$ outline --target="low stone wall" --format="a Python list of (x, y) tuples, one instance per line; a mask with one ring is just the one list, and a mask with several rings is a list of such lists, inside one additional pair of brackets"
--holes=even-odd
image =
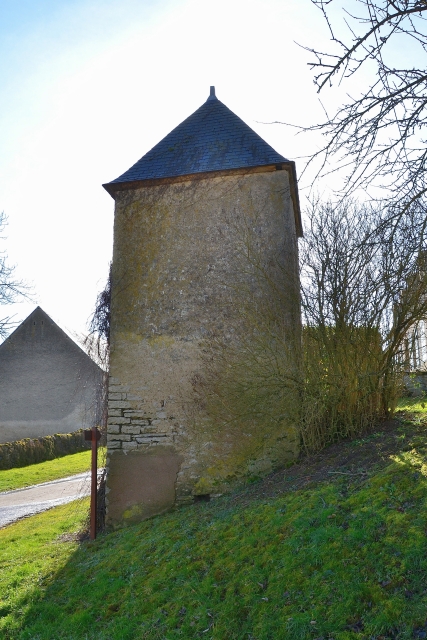
[(414, 397), (423, 396), (427, 394), (427, 372), (422, 372), (418, 371), (413, 373), (406, 373), (403, 380), (404, 384), (407, 394)]
[(90, 448), (91, 443), (84, 440), (83, 431), (81, 430), (67, 434), (56, 434), (34, 439), (29, 438), (9, 443), (0, 444), (0, 470), (23, 467), (33, 464), (42, 462), (82, 451)]

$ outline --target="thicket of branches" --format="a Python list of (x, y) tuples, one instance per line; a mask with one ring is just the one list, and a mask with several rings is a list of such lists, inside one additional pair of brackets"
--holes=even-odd
[(108, 416), (108, 389), (109, 367), (110, 343), (111, 298), (111, 264), (110, 264), (108, 277), (104, 288), (97, 296), (94, 310), (89, 322), (89, 334), (82, 340), (82, 345), (90, 357), (102, 368), (104, 373), (96, 391), (96, 412), (98, 423), (105, 437), (105, 434)]
[[(342, 31), (333, 23), (331, 8), (333, 0), (312, 0), (313, 4), (320, 9), (328, 26), (331, 43), (328, 52), (305, 47), (315, 57), (310, 64), (315, 73), (314, 80), (319, 92), (335, 83), (347, 88), (348, 100), (331, 116), (322, 123), (308, 128), (321, 132), (325, 138), (325, 144), (309, 162), (319, 161), (318, 176), (344, 167), (348, 175), (342, 192), (349, 194), (359, 187), (367, 189), (374, 185), (384, 190), (383, 197), (400, 204), (401, 209), (423, 196), (427, 189), (426, 175), (427, 161), (426, 133), (427, 121), (427, 0), (355, 0), (349, 6), (354, 10), (342, 9), (348, 35), (341, 37), (337, 33)], [(352, 81), (359, 79), (361, 68), (373, 70), (371, 83), (355, 96)]]
[(111, 280), (112, 266), (110, 262), (109, 271), (106, 284), (104, 288), (97, 296), (93, 313), (89, 321), (89, 333), (85, 341), (85, 347), (91, 357), (104, 369), (108, 371), (109, 365), (110, 333), (111, 315)]
[[(6, 305), (11, 304), (23, 297), (27, 297), (28, 293), (28, 288), (23, 281), (16, 278), (14, 274), (15, 270), (15, 266), (9, 265), (6, 250), (0, 253), (0, 305)], [(0, 338), (6, 338), (10, 331), (15, 328), (16, 324), (10, 314), (0, 318)], [(4, 212), (0, 212), (0, 240), (4, 239), (2, 235), (7, 224), (7, 218)]]
[(301, 263), (304, 357), (305, 362), (303, 435), (310, 450), (337, 438), (355, 435), (393, 414), (401, 390), (405, 356), (404, 351), (405, 338), (410, 327), (427, 315), (427, 258), (425, 236), (426, 215), (420, 201), (402, 214), (396, 227), (389, 209), (346, 200), (338, 204), (314, 202), (308, 214), (309, 223), (301, 248)]

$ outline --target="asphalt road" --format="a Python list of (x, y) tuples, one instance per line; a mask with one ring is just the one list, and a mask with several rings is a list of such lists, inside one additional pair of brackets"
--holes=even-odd
[[(3, 527), (21, 518), (32, 515), (59, 505), (67, 503), (90, 494), (90, 472), (85, 472), (80, 474), (44, 483), (21, 489), (4, 492), (0, 492), (0, 527)], [(98, 469), (98, 474), (102, 472)]]

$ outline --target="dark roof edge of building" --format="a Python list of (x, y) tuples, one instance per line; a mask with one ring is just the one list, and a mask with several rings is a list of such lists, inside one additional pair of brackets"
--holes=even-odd
[(17, 331), (19, 331), (24, 324), (28, 323), (37, 312), (46, 318), (54, 325), (55, 329), (62, 333), (66, 340), (71, 343), (97, 367), (102, 371), (101, 367), (90, 357), (82, 347), (47, 314), (40, 306), (37, 306), (6, 338), (0, 345), (0, 349), (12, 338)]
[(42, 308), (38, 305), (25, 319), (16, 326), (13, 330), (3, 341), (0, 345), (0, 349), (5, 345), (7, 341), (9, 341), (20, 328), (25, 323), (37, 312), (41, 312), (45, 315), (46, 315), (48, 319), (54, 322)]
[(289, 161), (290, 173), (290, 181), (291, 197), (293, 204), (295, 219), (296, 233), (297, 237), (303, 237), (303, 231), (301, 211), (299, 196), (298, 183), (296, 168), (296, 165), (294, 161)]
[(101, 185), (109, 194), (114, 199), (115, 194), (120, 191), (129, 190), (193, 180), (197, 180), (228, 175), (234, 175), (272, 171), (279, 169), (283, 169), (288, 170), (290, 179), (291, 197), (293, 204), (297, 237), (303, 237), (303, 231), (297, 178), (295, 161), (288, 160), (279, 164), (259, 165), (252, 167), (247, 167), (231, 169), (225, 169), (218, 171), (202, 172), (171, 177), (166, 177), (150, 179), (119, 182), (111, 182)]

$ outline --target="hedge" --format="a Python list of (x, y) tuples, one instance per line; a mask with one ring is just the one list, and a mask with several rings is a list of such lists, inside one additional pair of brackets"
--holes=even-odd
[(80, 430), (75, 432), (66, 434), (56, 434), (33, 439), (28, 438), (9, 443), (0, 444), (0, 470), (22, 467), (60, 457), (88, 449), (91, 445), (90, 441), (85, 441), (83, 431)]

